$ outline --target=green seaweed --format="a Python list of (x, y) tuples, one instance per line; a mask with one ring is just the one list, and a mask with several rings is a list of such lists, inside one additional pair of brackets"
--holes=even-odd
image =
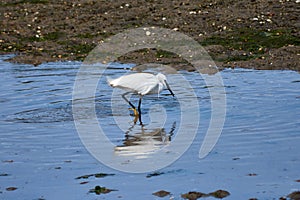
[(97, 178), (103, 178), (107, 176), (113, 176), (116, 174), (112, 174), (100, 173), (96, 173), (94, 174), (90, 174), (77, 177), (74, 179), (88, 179), (88, 178), (93, 176)]
[(260, 56), (266, 52), (266, 50), (273, 48), (279, 48), (284, 46), (291, 45), (300, 46), (300, 38), (293, 35), (293, 31), (288, 29), (279, 29), (266, 31), (247, 28), (227, 32), (225, 35), (217, 35), (206, 38), (200, 43), (204, 46), (211, 45), (221, 45), (231, 50), (242, 50), (251, 53), (247, 55), (237, 55), (229, 56), (225, 61), (249, 60)]
[(161, 57), (166, 58), (172, 58), (176, 56), (174, 53), (160, 49), (157, 49), (156, 53), (156, 57), (159, 58), (163, 58)]
[(54, 41), (59, 39), (60, 38), (65, 36), (65, 33), (58, 31), (56, 32), (51, 32), (44, 35), (43, 38), (45, 40), (50, 40)]
[(283, 46), (290, 45), (300, 45), (300, 38), (296, 37), (297, 36), (292, 35), (292, 30), (286, 30), (280, 29), (276, 30), (266, 31), (251, 29), (240, 29), (240, 30), (228, 32), (225, 36), (212, 36), (205, 39), (201, 44), (205, 46), (208, 45), (222, 45), (229, 48), (243, 50), (252, 52), (261, 53), (261, 48), (279, 48)]
[(90, 39), (100, 36), (103, 38), (109, 38), (107, 37), (111, 36), (115, 34), (108, 32), (99, 32), (95, 33), (81, 33), (77, 35), (76, 34), (76, 38), (85, 39)]

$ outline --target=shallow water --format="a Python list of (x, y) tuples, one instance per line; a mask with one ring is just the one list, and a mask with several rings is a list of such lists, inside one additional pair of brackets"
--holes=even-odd
[[(72, 112), (72, 93), (76, 74), (81, 64), (77, 62), (46, 63), (37, 67), (3, 62), (9, 55), (1, 56), (0, 67), (1, 77), (0, 112), (0, 199), (161, 199), (151, 194), (160, 190), (170, 191), (174, 199), (180, 199), (181, 194), (193, 191), (208, 193), (220, 189), (227, 190), (232, 194), (225, 199), (247, 199), (251, 198), (266, 199), (276, 199), (300, 188), (300, 183), (295, 181), (300, 179), (299, 173), (300, 163), (300, 131), (300, 74), (292, 71), (264, 71), (240, 69), (226, 69), (221, 74), (225, 85), (227, 102), (227, 112), (226, 121), (219, 141), (210, 154), (202, 160), (198, 159), (198, 153), (208, 126), (211, 114), (209, 94), (202, 77), (195, 73), (181, 72), (187, 80), (191, 81), (199, 103), (200, 113), (200, 127), (192, 145), (177, 161), (165, 168), (158, 170), (158, 176), (153, 176), (149, 173), (131, 174), (112, 169), (99, 162), (84, 147), (75, 128)], [(156, 95), (145, 97), (142, 105), (143, 113), (144, 131), (138, 124), (134, 126), (133, 119), (118, 92), (112, 94), (112, 89), (106, 85), (104, 76), (100, 81), (95, 99), (96, 115), (101, 126), (112, 143), (118, 147), (117, 156), (135, 155), (137, 159), (143, 159), (157, 149), (169, 144), (175, 138), (181, 122), (180, 113), (180, 106), (177, 100), (168, 95), (168, 91), (164, 91), (158, 99)], [(115, 64), (105, 71), (105, 75), (116, 77), (128, 72), (127, 65)], [(97, 195), (88, 191), (98, 185), (117, 190), (107, 194)], [(102, 178), (75, 179), (77, 177), (94, 173), (106, 173), (115, 175)], [(174, 93), (180, 95), (180, 86), (173, 83)], [(7, 187), (17, 187), (15, 191), (6, 191)], [(111, 101), (116, 102), (116, 108), (111, 109)], [(167, 116), (163, 124), (160, 115)], [(181, 141), (184, 145), (189, 139)]]

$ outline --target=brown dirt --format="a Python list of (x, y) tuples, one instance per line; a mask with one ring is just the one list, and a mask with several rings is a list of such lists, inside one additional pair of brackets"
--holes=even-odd
[[(0, 44), (0, 53), (14, 53), (18, 55), (10, 61), (37, 65), (43, 62), (62, 60), (83, 60), (89, 52), (102, 40), (129, 28), (154, 26), (175, 29), (191, 37), (204, 46), (220, 67), (238, 67), (262, 69), (290, 69), (300, 71), (300, 48), (299, 44), (300, 28), (300, 21), (299, 17), (300, 5), (296, 0), (251, 0), (247, 1), (231, 0), (205, 0), (201, 1), (193, 0), (166, 1), (156, 0), (144, 0), (140, 1), (134, 0), (127, 1), (81, 0), (74, 1), (66, 0), (2, 0), (0, 4), (0, 23), (1, 27)], [(119, 59), (122, 62), (133, 62), (140, 64), (151, 62), (171, 63), (184, 69), (190, 69), (190, 65), (175, 57), (158, 57), (154, 49), (141, 52), (134, 52)], [(267, 42), (263, 41), (261, 47), (252, 48), (256, 43), (257, 38), (240, 38), (238, 33), (245, 34), (245, 31), (270, 35), (274, 34), (282, 42), (276, 46), (273, 41)], [(249, 45), (251, 48), (244, 48)], [(226, 44), (226, 40), (231, 41)], [(267, 39), (271, 38), (263, 36)]]

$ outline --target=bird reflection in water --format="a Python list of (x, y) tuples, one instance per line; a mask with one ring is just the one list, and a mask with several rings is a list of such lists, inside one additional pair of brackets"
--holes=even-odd
[(125, 132), (125, 139), (123, 140), (123, 144), (121, 145), (116, 146), (114, 150), (115, 150), (116, 155), (123, 156), (134, 156), (137, 158), (145, 158), (150, 154), (155, 153), (155, 151), (159, 150), (163, 147), (169, 144), (176, 128), (176, 122), (174, 122), (169, 132), (166, 132), (164, 128), (146, 129), (144, 126), (140, 126), (141, 130), (134, 134), (130, 134), (135, 126), (135, 124), (129, 128), (127, 132)]

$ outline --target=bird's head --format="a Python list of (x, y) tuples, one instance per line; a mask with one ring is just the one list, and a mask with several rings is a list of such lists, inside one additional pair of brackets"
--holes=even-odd
[(166, 76), (163, 74), (159, 73), (156, 75), (158, 80), (162, 85), (163, 83), (163, 86), (169, 90), (171, 95), (174, 96), (174, 94), (171, 89), (168, 83), (167, 82)]

